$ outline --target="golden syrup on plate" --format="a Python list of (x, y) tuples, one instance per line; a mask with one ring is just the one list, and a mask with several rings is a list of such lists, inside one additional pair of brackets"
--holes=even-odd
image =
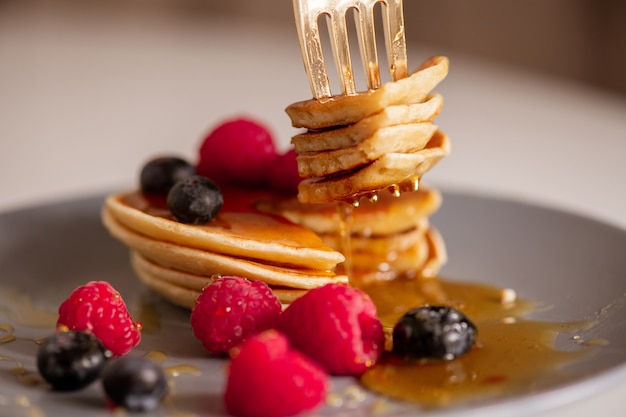
[[(343, 267), (351, 284), (360, 288), (372, 298), (386, 332), (386, 353), (379, 363), (365, 373), (360, 381), (368, 390), (396, 399), (417, 403), (427, 408), (440, 407), (466, 401), (499, 397), (531, 392), (537, 381), (561, 372), (566, 376), (567, 371), (558, 371), (561, 366), (579, 359), (587, 354), (589, 350), (561, 351), (554, 348), (557, 334), (574, 332), (589, 326), (584, 322), (561, 323), (529, 320), (524, 318), (536, 308), (533, 302), (517, 298), (514, 290), (473, 283), (457, 282), (437, 277), (424, 279), (419, 273), (393, 272), (387, 273), (356, 270), (344, 263)], [(393, 327), (400, 317), (411, 308), (427, 304), (434, 305), (452, 305), (465, 313), (478, 328), (477, 343), (467, 354), (450, 361), (408, 361), (394, 357), (391, 353)], [(352, 259), (349, 242), (352, 207), (359, 206), (339, 203), (342, 237), (347, 264)], [(410, 189), (396, 186), (388, 190), (396, 197)], [(599, 346), (602, 342), (592, 343)]]
[(393, 398), (417, 403), (427, 407), (439, 407), (461, 402), (529, 393), (541, 378), (555, 378), (555, 374), (562, 373), (563, 378), (567, 377), (567, 370), (560, 367), (588, 355), (589, 350), (562, 351), (554, 348), (557, 335), (564, 333), (572, 333), (590, 325), (586, 322), (561, 323), (529, 320), (524, 317), (536, 308), (531, 301), (517, 299), (510, 301), (507, 290), (485, 285), (451, 281), (443, 279), (398, 278), (390, 281), (368, 284), (362, 287), (371, 297), (376, 305), (381, 319), (389, 335), (393, 326), (403, 313), (415, 306), (426, 304), (444, 304), (456, 306), (467, 315), (478, 328), (477, 343), (467, 354), (450, 361), (435, 361), (411, 362), (398, 359), (389, 354), (384, 356), (381, 361), (362, 376), (361, 381), (370, 390)]

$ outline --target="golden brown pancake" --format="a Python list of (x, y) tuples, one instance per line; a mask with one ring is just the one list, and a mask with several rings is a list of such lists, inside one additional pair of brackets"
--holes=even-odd
[(439, 231), (431, 227), (426, 231), (426, 236), (429, 247), (429, 256), (425, 263), (418, 272), (420, 277), (427, 278), (436, 278), (440, 270), (447, 261), (448, 259), (445, 243)]
[(407, 185), (413, 189), (420, 177), (450, 152), (449, 140), (445, 134), (438, 129), (424, 149), (413, 153), (390, 153), (384, 155), (372, 163), (362, 168), (332, 176), (305, 179), (300, 182), (298, 189), (298, 200), (303, 203), (324, 203), (336, 201), (357, 201), (362, 197), (390, 187)]
[[(419, 269), (411, 269), (403, 271), (399, 271), (392, 268), (388, 270), (381, 269), (377, 270), (366, 268), (367, 269), (353, 268), (353, 273), (351, 277), (351, 284), (360, 286), (367, 284), (400, 278), (409, 278), (422, 279), (426, 282), (429, 281), (438, 282), (436, 278), (437, 274), (442, 266), (447, 262), (447, 255), (445, 246), (438, 231), (431, 226), (424, 235), (427, 245), (427, 257)], [(342, 265), (338, 267), (341, 269)]]
[(367, 117), (380, 112), (389, 106), (400, 105), (405, 105), (423, 102), (431, 92), (446, 76), (448, 72), (449, 60), (442, 56), (436, 56), (426, 61), (412, 74), (408, 77), (397, 81), (385, 83), (378, 89), (351, 95), (342, 95), (321, 99), (312, 99), (291, 104), (285, 109), (294, 127), (316, 130), (331, 127), (353, 124)]
[[(408, 250), (421, 240), (429, 226), (428, 219), (424, 218), (418, 221), (419, 224), (407, 230), (384, 235), (366, 235), (352, 234), (350, 241), (350, 249), (355, 252), (366, 253), (370, 253), (376, 256), (381, 255), (385, 255), (392, 252), (404, 251)], [(342, 237), (338, 234), (321, 234), (320, 236), (327, 245), (336, 249), (342, 251), (344, 243)]]
[(403, 250), (391, 251), (384, 253), (379, 253), (367, 250), (363, 251), (353, 250), (352, 255), (352, 267), (356, 269), (374, 271), (394, 271), (400, 273), (407, 271), (411, 271), (420, 270), (429, 257), (429, 249), (428, 242), (424, 233), (417, 235), (417, 241), (407, 248)]
[(337, 275), (330, 270), (301, 269), (262, 263), (248, 259), (229, 256), (201, 249), (193, 248), (165, 241), (157, 240), (138, 233), (124, 226), (113, 217), (109, 211), (105, 209), (102, 214), (102, 219), (105, 226), (113, 236), (146, 258), (165, 267), (197, 275), (201, 275), (209, 277), (216, 275), (228, 275), (245, 277), (252, 280), (260, 280), (270, 285), (302, 289), (309, 289), (317, 287), (333, 282), (347, 282), (347, 277)]
[[(143, 282), (166, 298), (177, 304), (188, 308), (192, 308), (196, 298), (206, 286), (213, 282), (219, 277), (208, 277), (201, 275), (196, 275), (173, 269), (164, 267), (144, 257), (136, 251), (131, 251), (131, 264), (133, 269)], [(275, 287), (270, 287), (279, 300), (283, 304), (288, 304), (306, 292), (307, 290)]]
[(350, 125), (322, 130), (309, 131), (294, 136), (291, 141), (297, 153), (301, 154), (309, 152), (316, 152), (350, 148), (370, 137), (383, 128), (405, 124), (431, 122), (439, 113), (443, 105), (442, 95), (436, 94), (424, 102), (407, 105), (398, 105), (387, 107), (379, 113), (369, 116)]
[[(364, 199), (358, 207), (353, 208), (351, 216), (350, 229), (353, 235), (366, 236), (384, 236), (403, 232), (419, 225), (422, 220), (438, 210), (442, 202), (441, 193), (436, 189), (423, 186), (417, 191), (404, 193), (397, 197), (389, 193), (381, 193), (375, 203)], [(262, 211), (278, 215), (307, 228), (319, 235), (333, 235), (338, 236), (340, 232), (340, 215), (336, 203), (316, 204), (302, 204), (296, 198), (279, 200), (271, 199), (263, 199), (258, 201), (255, 206)]]
[(105, 202), (105, 210), (120, 224), (128, 229), (157, 241), (169, 242), (175, 245), (199, 249), (234, 258), (240, 258), (293, 266), (297, 268), (330, 270), (345, 259), (342, 254), (324, 245), (320, 238), (308, 229), (275, 216), (270, 216), (260, 213), (222, 212), (214, 220), (204, 225), (189, 225), (172, 220), (168, 210), (146, 212), (149, 202), (138, 192), (108, 196)]
[(326, 151), (302, 153), (297, 156), (298, 172), (300, 177), (305, 178), (328, 176), (343, 171), (352, 170), (370, 163), (389, 153), (412, 153), (423, 149), (436, 131), (437, 126), (429, 122), (403, 124), (380, 128), (371, 136), (363, 140), (352, 147)]

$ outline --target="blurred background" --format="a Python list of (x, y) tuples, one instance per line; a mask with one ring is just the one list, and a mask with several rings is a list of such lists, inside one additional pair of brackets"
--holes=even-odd
[[(426, 43), (436, 48), (448, 48), (511, 64), (568, 78), (584, 83), (626, 94), (626, 2), (621, 0), (471, 0), (404, 0), (404, 6), (407, 35), (409, 41)], [(185, 1), (175, 1), (176, 7), (200, 8), (206, 13), (219, 11), (224, 13), (233, 12), (267, 17), (275, 20), (277, 24), (291, 24), (290, 0), (231, 0), (222, 2), (203, 0), (187, 0), (187, 6), (181, 6)]]
[[(137, 170), (148, 156), (175, 152), (193, 159), (202, 136), (222, 118), (247, 113), (270, 125), (283, 148), (295, 132), (283, 110), (288, 104), (311, 97), (296, 36), (291, 0), (0, 0), (0, 210), (125, 186), (133, 186)], [(609, 149), (625, 138), (626, 73), (626, 0), (403, 0), (411, 70), (432, 54), (447, 55), (451, 60), (450, 74), (438, 89), (447, 102), (438, 122), (452, 138), (453, 154), (428, 176), (443, 183), (519, 194), (557, 202), (571, 196), (596, 211), (611, 204), (626, 208), (626, 201), (610, 192), (608, 182), (595, 183), (584, 199), (578, 182), (588, 179), (590, 139), (596, 149)], [(595, 173), (604, 177), (622, 177), (622, 156), (615, 151), (597, 153)], [(594, 204), (594, 196), (613, 199), (604, 205)], [(580, 179), (560, 173), (566, 169), (579, 175)]]
[[(404, 4), (408, 41), (427, 43), (435, 48), (447, 48), (570, 79), (600, 88), (626, 94), (626, 2), (618, 0), (516, 0), (503, 2), (499, 0), (405, 0)], [(195, 24), (199, 21), (219, 17), (246, 17), (262, 19), (269, 24), (293, 29), (293, 18), (290, 0), (93, 0), (0, 0), (0, 20), (35, 18), (50, 13), (82, 14), (84, 19), (105, 19), (115, 13), (139, 17), (157, 13), (168, 15), (172, 22)]]

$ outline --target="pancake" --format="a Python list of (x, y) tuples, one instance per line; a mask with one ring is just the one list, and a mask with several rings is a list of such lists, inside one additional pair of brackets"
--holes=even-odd
[(327, 151), (302, 153), (297, 156), (298, 173), (301, 178), (321, 177), (360, 167), (376, 160), (387, 153), (411, 153), (423, 149), (437, 130), (437, 126), (429, 122), (402, 124), (378, 129), (374, 134), (351, 147)]
[(444, 242), (436, 228), (430, 227), (424, 235), (427, 246), (428, 255), (419, 269), (408, 270), (404, 271), (391, 270), (377, 270), (358, 268), (353, 268), (353, 273), (351, 277), (351, 284), (359, 286), (396, 279), (400, 277), (419, 279), (425, 282), (433, 282), (435, 287), (439, 285), (437, 275), (442, 266), (447, 262), (447, 254)]
[(216, 275), (228, 275), (241, 276), (253, 280), (260, 280), (270, 285), (301, 289), (309, 289), (336, 282), (347, 283), (347, 277), (335, 274), (332, 270), (299, 269), (261, 263), (249, 259), (233, 257), (200, 249), (183, 246), (173, 243), (154, 239), (128, 229), (114, 218), (106, 208), (102, 213), (102, 220), (111, 235), (146, 258), (165, 267), (197, 275), (201, 275), (209, 277)]
[(352, 95), (341, 95), (320, 99), (312, 99), (291, 104), (285, 109), (294, 127), (317, 130), (326, 128), (352, 124), (394, 105), (405, 105), (423, 102), (431, 92), (448, 74), (449, 60), (443, 56), (436, 56), (427, 60), (413, 73), (407, 77), (396, 81), (383, 84), (380, 88)]
[[(402, 194), (396, 197), (390, 193), (381, 193), (375, 203), (364, 199), (360, 205), (352, 210), (350, 227), (352, 235), (366, 236), (385, 236), (403, 232), (419, 225), (422, 220), (437, 211), (441, 205), (442, 199), (441, 193), (435, 189), (422, 186), (419, 190)], [(338, 236), (340, 232), (340, 216), (336, 203), (316, 204), (302, 204), (296, 198), (279, 200), (273, 199), (261, 199), (254, 205), (259, 210), (284, 217), (292, 222), (304, 226), (319, 235), (333, 235)]]
[(213, 221), (201, 226), (184, 224), (170, 218), (169, 210), (149, 211), (149, 202), (138, 192), (112, 195), (105, 200), (105, 210), (121, 225), (128, 229), (157, 241), (162, 241), (185, 247), (190, 247), (228, 256), (242, 258), (306, 269), (330, 270), (345, 259), (342, 254), (324, 245), (320, 238), (308, 229), (275, 216), (270, 216), (260, 213), (221, 212)]
[(372, 136), (382, 128), (404, 124), (427, 122), (432, 121), (439, 113), (443, 105), (442, 95), (436, 94), (424, 102), (407, 105), (398, 105), (387, 107), (380, 112), (365, 118), (347, 126), (323, 130), (309, 131), (293, 136), (291, 142), (294, 146), (296, 153), (301, 154), (311, 152), (316, 152), (350, 148)]
[[(188, 308), (192, 308), (196, 298), (199, 296), (204, 287), (215, 281), (219, 277), (208, 277), (200, 275), (196, 275), (173, 269), (164, 267), (147, 259), (135, 251), (131, 251), (131, 264), (133, 269), (143, 282), (174, 303)], [(306, 290), (286, 288), (282, 287), (270, 287), (279, 300), (283, 304), (288, 304), (306, 292)]]
[(336, 201), (358, 202), (360, 198), (390, 187), (397, 188), (408, 187), (409, 190), (417, 189), (417, 183), (422, 175), (450, 152), (449, 140), (445, 134), (438, 129), (424, 149), (413, 153), (387, 153), (372, 163), (354, 171), (350, 171), (334, 176), (310, 178), (300, 181), (298, 188), (298, 200), (303, 203), (324, 203)]
[(432, 227), (427, 230), (426, 235), (425, 234), (429, 248), (429, 257), (419, 271), (419, 276), (426, 278), (430, 278), (435, 279), (441, 269), (448, 259), (447, 252), (444, 240), (438, 230)]
[[(370, 253), (375, 256), (388, 254), (388, 253), (408, 250), (414, 245), (421, 240), (429, 226), (428, 219), (425, 218), (418, 221), (418, 225), (408, 230), (398, 232), (386, 235), (367, 235), (367, 236), (356, 234), (351, 235), (350, 247), (353, 252)], [(324, 234), (320, 236), (327, 245), (338, 250), (342, 250), (343, 242), (341, 236), (337, 234)]]
[(415, 271), (420, 270), (429, 257), (429, 249), (428, 242), (424, 233), (417, 235), (417, 240), (405, 250), (391, 251), (384, 253), (377, 253), (369, 250), (361, 251), (352, 249), (352, 267), (356, 269), (372, 271), (393, 271), (399, 273), (403, 273), (407, 271)]

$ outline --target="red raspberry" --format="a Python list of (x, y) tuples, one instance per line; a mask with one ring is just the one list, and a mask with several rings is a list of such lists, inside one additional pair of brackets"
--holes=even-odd
[(288, 339), (276, 330), (268, 330), (250, 338), (237, 349), (233, 349), (233, 358), (230, 364), (226, 389), (224, 398), (227, 412), (236, 417), (285, 417), (316, 408), (324, 399), (328, 390), (329, 378), (325, 370), (306, 356), (295, 350), (290, 349)]
[(224, 122), (208, 134), (202, 143), (199, 152), (199, 160), (196, 169), (198, 174), (210, 178), (219, 185), (233, 184), (247, 185), (252, 187), (266, 185), (267, 181), (267, 174), (270, 167), (277, 155), (274, 140), (268, 129), (259, 123), (250, 119), (240, 118)]
[(290, 150), (276, 158), (268, 173), (268, 179), (270, 187), (274, 190), (280, 192), (294, 194), (298, 192), (298, 184), (300, 183), (301, 179), (298, 173), (296, 154), (295, 149), (290, 149)]
[(327, 285), (313, 289), (291, 303), (281, 316), (279, 327), (289, 338), (292, 345), (324, 366), (334, 375), (359, 375), (377, 362), (384, 348), (384, 335), (382, 325), (376, 314), (376, 308), (369, 296), (355, 288), (339, 284), (327, 284)]
[(91, 332), (99, 339), (107, 349), (117, 356), (124, 355), (139, 343), (141, 338), (141, 324), (133, 320), (120, 293), (107, 282), (101, 281), (92, 281), (75, 289), (59, 307), (59, 317), (57, 321), (57, 329), (65, 329)]
[(236, 346), (253, 334), (274, 327), (282, 310), (281, 303), (268, 285), (261, 281), (253, 281), (239, 277), (222, 277), (204, 288), (192, 310), (190, 320), (195, 337), (201, 341), (205, 349), (216, 355), (220, 355), (228, 353), (230, 349)]

